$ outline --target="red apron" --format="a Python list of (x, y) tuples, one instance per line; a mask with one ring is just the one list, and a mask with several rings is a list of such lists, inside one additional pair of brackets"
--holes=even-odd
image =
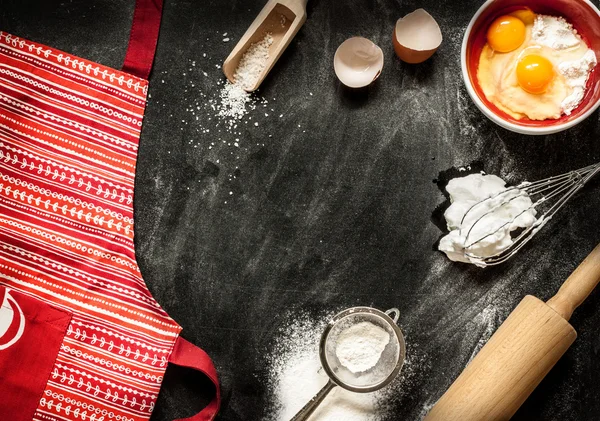
[(136, 158), (150, 72), (158, 35), (163, 0), (137, 0), (130, 40), (123, 71), (115, 70), (0, 31), (0, 421), (65, 421), (144, 421), (150, 418), (168, 362), (203, 371), (216, 386), (216, 395), (208, 407), (189, 420), (213, 420), (219, 406), (219, 388), (215, 369), (207, 354), (179, 337), (181, 329), (154, 300), (145, 285), (136, 262), (133, 239), (133, 199)]

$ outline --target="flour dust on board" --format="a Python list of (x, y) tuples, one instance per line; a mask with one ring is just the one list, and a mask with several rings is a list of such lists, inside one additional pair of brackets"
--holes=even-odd
[[(224, 203), (234, 194), (232, 186), (240, 176), (240, 169), (252, 154), (268, 145), (269, 140), (280, 141), (281, 124), (284, 119), (288, 126), (287, 137), (306, 134), (307, 130), (303, 121), (298, 121), (295, 113), (288, 108), (282, 109), (276, 105), (277, 99), (274, 94), (267, 98), (263, 92), (256, 91), (251, 93), (245, 91), (243, 85), (249, 84), (262, 73), (269, 57), (269, 48), (273, 41), (268, 33), (264, 38), (251, 46), (243, 57), (237, 69), (238, 83), (232, 84), (224, 77), (220, 63), (223, 57), (215, 57), (201, 50), (194, 59), (189, 59), (182, 73), (176, 79), (184, 81), (184, 87), (178, 98), (183, 102), (182, 110), (186, 113), (178, 115), (173, 111), (169, 112), (168, 117), (177, 123), (185, 145), (196, 158), (208, 162), (211, 166), (220, 169), (225, 181), (224, 187), (227, 196)], [(164, 79), (173, 70), (164, 70), (156, 75), (160, 82), (149, 95), (149, 103), (166, 113), (173, 106), (172, 101), (166, 99), (164, 86), (170, 82)], [(233, 38), (226, 32), (219, 32), (218, 36), (226, 46)], [(302, 99), (309, 100), (313, 98), (313, 92), (308, 92)], [(211, 37), (207, 37), (206, 44), (213, 42)]]

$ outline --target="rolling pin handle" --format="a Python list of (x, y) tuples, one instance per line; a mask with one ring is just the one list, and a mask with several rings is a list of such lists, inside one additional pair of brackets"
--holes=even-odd
[(587, 257), (563, 284), (555, 296), (548, 300), (547, 304), (567, 321), (569, 320), (574, 310), (581, 305), (597, 285), (600, 281), (600, 245), (598, 245)]

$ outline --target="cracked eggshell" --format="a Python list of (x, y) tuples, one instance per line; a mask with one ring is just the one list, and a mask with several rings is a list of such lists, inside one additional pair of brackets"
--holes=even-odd
[(439, 47), (442, 41), (442, 34), (439, 26), (433, 17), (423, 9), (417, 9), (397, 21), (392, 38), (395, 51), (397, 55), (402, 61), (413, 64), (420, 63), (431, 57)]
[(380, 76), (383, 66), (383, 54), (382, 49), (368, 39), (361, 37), (354, 37), (346, 40), (338, 47), (334, 57), (334, 69), (337, 77), (343, 84), (351, 88), (359, 88), (366, 87)]

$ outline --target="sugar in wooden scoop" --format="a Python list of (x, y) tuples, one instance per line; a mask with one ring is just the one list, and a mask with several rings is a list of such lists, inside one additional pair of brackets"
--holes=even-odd
[(255, 86), (256, 83), (265, 69), (269, 60), (269, 49), (273, 42), (273, 38), (271, 33), (266, 33), (264, 37), (259, 41), (251, 44), (250, 46), (241, 58), (239, 63), (234, 73), (235, 84), (244, 89), (250, 89)]

